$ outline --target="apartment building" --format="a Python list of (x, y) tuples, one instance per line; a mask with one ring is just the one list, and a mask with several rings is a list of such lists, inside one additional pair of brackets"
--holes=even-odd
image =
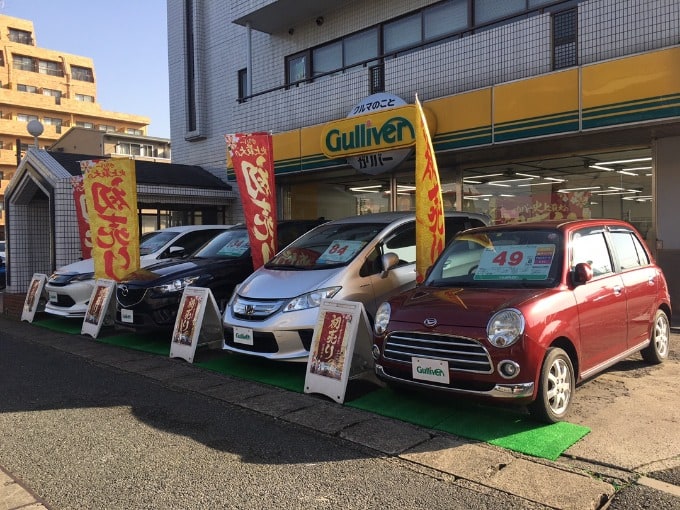
[(412, 147), (396, 147), (386, 135), (398, 129), (388, 109), (395, 109), (406, 126), (417, 94), (428, 117), (447, 208), (488, 213), (496, 222), (527, 221), (540, 218), (611, 217), (629, 220), (646, 236), (669, 280), (673, 299), (680, 299), (680, 212), (676, 195), (680, 189), (680, 4), (675, 0), (407, 0), (336, 1), (242, 0), (226, 3), (191, 0), (168, 0), (172, 161), (200, 165), (222, 176), (226, 167), (224, 134), (257, 131), (273, 132), (278, 212), (283, 218), (328, 217), (414, 208), (415, 168)]
[[(35, 119), (42, 124), (43, 130), (38, 139), (39, 148), (49, 148), (73, 126), (106, 133), (125, 135), (144, 138), (150, 120), (143, 116), (103, 110), (97, 101), (96, 75), (93, 61), (89, 58), (39, 47), (32, 21), (0, 15), (0, 238), (4, 239), (5, 216), (3, 211), (5, 190), (26, 148), (35, 144), (35, 138), (27, 130), (27, 123)], [(169, 158), (165, 152), (162, 157)]]

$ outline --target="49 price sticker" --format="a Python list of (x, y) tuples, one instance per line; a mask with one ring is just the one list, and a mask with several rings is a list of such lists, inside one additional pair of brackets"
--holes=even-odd
[(317, 263), (342, 263), (352, 259), (356, 253), (358, 253), (364, 245), (364, 241), (348, 240), (334, 240), (322, 254), (317, 261)]
[(528, 279), (539, 280), (547, 278), (554, 257), (555, 245), (509, 245), (494, 249), (485, 249), (480, 260), (479, 266), (475, 273), (475, 280), (512, 279)]

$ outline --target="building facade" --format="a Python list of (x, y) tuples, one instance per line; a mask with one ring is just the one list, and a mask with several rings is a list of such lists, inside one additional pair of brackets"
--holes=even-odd
[[(71, 127), (81, 127), (94, 130), (140, 136), (146, 135), (149, 119), (143, 116), (103, 110), (97, 101), (96, 76), (92, 59), (38, 46), (32, 21), (0, 15), (0, 208), (2, 208), (6, 188), (28, 146), (34, 146), (36, 139), (27, 131), (27, 123), (35, 119), (43, 125), (43, 131), (37, 140), (40, 148), (48, 148), (55, 142)], [(4, 239), (5, 214), (0, 210), (0, 239)]]
[(174, 162), (203, 166), (219, 176), (227, 175), (224, 134), (261, 131), (273, 132), (278, 208), (282, 218), (337, 217), (388, 210), (413, 210), (416, 184), (412, 146), (394, 143), (396, 134), (408, 137), (409, 108), (417, 96), (426, 110), (447, 209), (486, 212), (498, 223), (547, 218), (611, 217), (629, 220), (643, 233), (666, 273), (673, 298), (680, 298), (680, 233), (675, 195), (680, 186), (680, 4), (673, 0), (395, 0), (351, 1), (239, 0), (227, 4), (194, 0), (168, 0), (171, 134)]

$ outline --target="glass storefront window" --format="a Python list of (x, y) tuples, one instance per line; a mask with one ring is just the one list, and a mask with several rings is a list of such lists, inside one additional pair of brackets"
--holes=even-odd
[(497, 223), (532, 221), (547, 219), (614, 218), (630, 221), (645, 237), (652, 225), (652, 159), (647, 149), (618, 156), (614, 154), (600, 155), (596, 157), (582, 156), (550, 161), (469, 169), (463, 172), (463, 207), (465, 211), (486, 213)]

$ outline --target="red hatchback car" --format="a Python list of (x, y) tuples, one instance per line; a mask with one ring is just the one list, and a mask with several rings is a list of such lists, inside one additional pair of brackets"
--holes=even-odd
[(454, 238), (431, 268), (425, 283), (382, 304), (375, 316), (373, 353), (377, 376), (389, 384), (424, 388), (525, 405), (537, 420), (553, 423), (566, 417), (576, 384), (640, 350), (645, 361), (660, 364), (669, 354), (671, 304), (665, 277), (635, 228), (620, 220), (577, 220), (498, 225), (467, 230)]

